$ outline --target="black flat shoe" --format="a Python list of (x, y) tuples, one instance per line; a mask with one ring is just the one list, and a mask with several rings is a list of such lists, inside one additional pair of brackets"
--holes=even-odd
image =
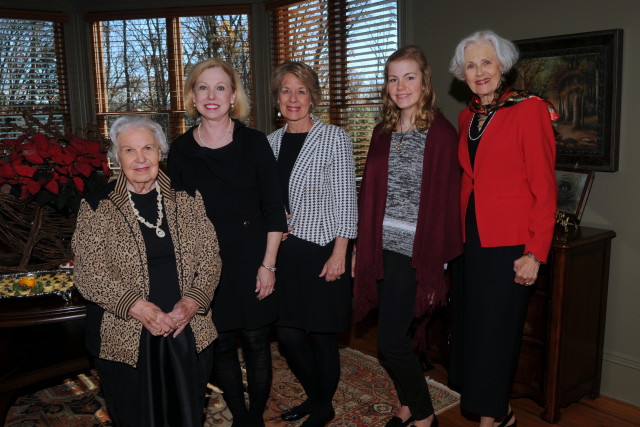
[(393, 416), (385, 425), (385, 427), (405, 427), (409, 426), (414, 419), (412, 416), (410, 418), (403, 422), (401, 418), (397, 416)]
[[(434, 412), (434, 417), (431, 423), (431, 427), (437, 427), (439, 426), (439, 422), (437, 417)], [(411, 425), (411, 427), (415, 427), (415, 425)], [(512, 427), (514, 426), (510, 426), (508, 427)]]
[(329, 422), (335, 418), (335, 410), (331, 407), (329, 411), (315, 409), (311, 414), (301, 425), (301, 427), (322, 427), (326, 426)]
[(514, 420), (514, 424), (508, 425), (508, 424), (512, 419), (516, 419), (514, 414), (511, 410), (508, 414), (502, 421), (498, 426), (499, 427), (509, 427), (517, 427), (518, 420)]
[(299, 405), (284, 411), (281, 414), (281, 419), (285, 421), (295, 421), (300, 419), (311, 413), (312, 407), (311, 403), (309, 401), (305, 401)]

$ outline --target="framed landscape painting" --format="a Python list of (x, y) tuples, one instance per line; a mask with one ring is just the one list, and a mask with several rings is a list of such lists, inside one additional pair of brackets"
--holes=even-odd
[(514, 41), (520, 51), (520, 59), (515, 69), (515, 88), (528, 90), (551, 101), (561, 116), (554, 124), (554, 132), (556, 136), (557, 166), (588, 170), (615, 172), (618, 168), (621, 79), (622, 29), (600, 31)]

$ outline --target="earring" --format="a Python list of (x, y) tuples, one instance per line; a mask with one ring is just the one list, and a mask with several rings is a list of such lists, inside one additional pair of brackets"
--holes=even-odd
[(277, 112), (277, 117), (280, 118), (282, 117), (282, 115), (280, 111)]

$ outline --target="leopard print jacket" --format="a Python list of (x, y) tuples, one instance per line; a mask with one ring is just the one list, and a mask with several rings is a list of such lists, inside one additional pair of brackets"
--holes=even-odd
[[(72, 239), (72, 247), (75, 255), (74, 281), (81, 295), (104, 310), (99, 327), (99, 358), (125, 363), (135, 367), (138, 359), (139, 345), (143, 324), (128, 314), (129, 310), (138, 300), (147, 298), (149, 291), (149, 277), (145, 244), (136, 217), (128, 201), (125, 176), (121, 174), (116, 181), (106, 185), (103, 189), (82, 202), (78, 215), (76, 229)], [(218, 335), (213, 323), (210, 305), (220, 277), (221, 263), (215, 229), (207, 216), (201, 195), (196, 192), (194, 197), (183, 191), (176, 191), (171, 188), (169, 178), (160, 170), (158, 178), (164, 202), (165, 213), (175, 250), (181, 296), (193, 298), (199, 304), (199, 310), (190, 322), (198, 353), (207, 347)]]

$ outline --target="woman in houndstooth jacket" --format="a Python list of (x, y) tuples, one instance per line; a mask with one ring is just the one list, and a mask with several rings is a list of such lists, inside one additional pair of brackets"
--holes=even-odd
[(311, 414), (302, 426), (323, 426), (333, 418), (332, 398), (339, 380), (340, 368), (336, 333), (345, 329), (348, 323), (351, 303), (351, 280), (346, 271), (349, 241), (357, 236), (357, 209), (355, 182), (355, 171), (351, 140), (345, 131), (335, 126), (325, 124), (310, 115), (312, 108), (320, 102), (320, 89), (316, 72), (306, 64), (290, 61), (282, 64), (274, 72), (271, 85), (272, 96), (286, 122), (285, 126), (268, 135), (268, 139), (276, 157), (280, 184), (289, 220), (289, 232), (280, 246), (277, 279), (280, 308), (277, 329), (278, 340), (291, 368), (303, 386), (307, 399), (300, 405), (283, 412), (282, 418), (290, 422)]

